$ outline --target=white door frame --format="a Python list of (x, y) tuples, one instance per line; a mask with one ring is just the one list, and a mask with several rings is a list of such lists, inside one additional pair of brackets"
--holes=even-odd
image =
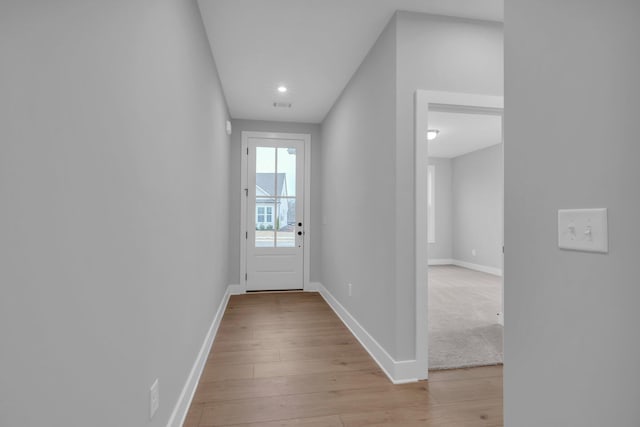
[(428, 257), (427, 180), (428, 150), (427, 139), (429, 104), (437, 104), (465, 108), (504, 108), (504, 97), (486, 95), (436, 91), (416, 90), (414, 98), (414, 148), (415, 152), (414, 163), (415, 213), (415, 241), (416, 313), (415, 337), (416, 349), (416, 372), (419, 379), (428, 379), (428, 374)]
[(304, 190), (303, 215), (304, 223), (303, 246), (303, 290), (309, 291), (310, 259), (311, 226), (310, 203), (310, 142), (311, 138), (310, 134), (281, 133), (267, 132), (243, 131), (241, 133), (242, 146), (241, 159), (241, 186), (239, 191), (241, 192), (241, 224), (239, 237), (241, 250), (240, 259), (240, 285), (242, 292), (247, 292), (246, 270), (247, 238), (246, 240), (247, 226), (247, 204), (248, 176), (248, 138), (262, 138), (284, 140), (303, 140), (305, 152), (304, 161)]

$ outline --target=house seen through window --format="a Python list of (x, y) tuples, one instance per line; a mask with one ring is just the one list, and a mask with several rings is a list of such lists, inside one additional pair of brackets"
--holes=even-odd
[(269, 206), (267, 207), (261, 206), (257, 206), (257, 221), (258, 229), (260, 225), (269, 225), (273, 226), (273, 208)]

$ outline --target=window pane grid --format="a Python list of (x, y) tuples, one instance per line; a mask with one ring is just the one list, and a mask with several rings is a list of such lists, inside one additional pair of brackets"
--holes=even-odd
[(296, 148), (256, 147), (256, 212), (255, 243), (256, 247), (294, 247), (296, 243), (295, 235), (296, 229), (296, 170), (298, 161)]

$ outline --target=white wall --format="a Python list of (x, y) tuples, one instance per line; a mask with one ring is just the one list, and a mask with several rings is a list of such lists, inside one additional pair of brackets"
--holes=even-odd
[[(392, 357), (396, 356), (395, 333), (396, 322), (395, 299), (395, 171), (395, 83), (396, 73), (395, 20), (384, 31), (322, 123), (321, 189), (322, 193), (322, 283), (329, 291), (387, 351)], [(347, 283), (353, 283), (353, 296), (348, 296)]]
[[(638, 326), (640, 322), (640, 267), (638, 247), (640, 232), (638, 224), (640, 169), (639, 121), (640, 99), (639, 2), (622, 0), (602, 1), (591, 0), (562, 2), (514, 0), (505, 2), (506, 30), (506, 75), (505, 160), (506, 171), (505, 338), (505, 425), (522, 427), (553, 426), (599, 427), (604, 426), (631, 427), (640, 425), (640, 383)], [(609, 254), (596, 254), (559, 250), (557, 246), (557, 209), (603, 207), (609, 208)]]
[(310, 199), (311, 211), (310, 220), (306, 225), (306, 232), (310, 233), (311, 244), (310, 281), (315, 282), (320, 281), (321, 255), (321, 210), (320, 206), (321, 198), (321, 178), (320, 173), (321, 143), (320, 124), (263, 121), (247, 120), (232, 120), (231, 153), (230, 167), (231, 171), (230, 182), (230, 219), (229, 284), (240, 284), (240, 237), (244, 235), (241, 226), (241, 196), (245, 195), (241, 188), (241, 154), (242, 142), (241, 135), (242, 131), (276, 132), (285, 133), (302, 133), (311, 135), (311, 165), (310, 178), (311, 190)]
[[(476, 151), (454, 158), (452, 162), (453, 222), (452, 228), (453, 256), (455, 260), (487, 267), (498, 270), (502, 270), (503, 208), (503, 176), (502, 143), (480, 150)], [(472, 250), (476, 250), (476, 256), (472, 255)]]
[[(0, 46), (2, 69), (0, 84), (0, 294), (0, 426), (165, 426), (181, 391), (227, 286), (228, 210), (218, 208), (228, 203), (229, 141), (224, 132), (227, 109), (196, 5), (194, 1), (144, 0), (105, 2), (4, 0), (0, 5)], [(155, 378), (160, 380), (160, 408), (152, 423), (149, 419), (149, 388)]]
[(452, 221), (453, 217), (452, 204), (452, 161), (448, 158), (429, 157), (428, 164), (435, 167), (435, 228), (435, 243), (429, 243), (429, 260), (449, 260), (453, 258), (452, 239)]

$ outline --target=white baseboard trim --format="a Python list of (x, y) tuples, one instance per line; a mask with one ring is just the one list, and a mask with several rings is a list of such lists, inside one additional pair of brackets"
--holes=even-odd
[(316, 284), (318, 291), (333, 310), (388, 377), (392, 383), (397, 384), (415, 382), (426, 375), (416, 372), (419, 364), (414, 360), (395, 361), (385, 350), (359, 323), (320, 282)]
[(486, 273), (491, 274), (498, 276), (504, 275), (502, 269), (471, 263), (454, 259), (452, 263), (454, 265)]
[(454, 262), (454, 260), (452, 259), (429, 259), (428, 261), (428, 265), (452, 265)]
[(244, 289), (240, 292), (235, 292), (240, 285), (229, 285), (215, 315), (199, 352), (185, 384), (167, 424), (167, 427), (181, 427), (184, 422), (195, 393), (199, 380), (201, 376), (219, 326), (228, 303), (230, 295), (237, 293), (244, 293)]

